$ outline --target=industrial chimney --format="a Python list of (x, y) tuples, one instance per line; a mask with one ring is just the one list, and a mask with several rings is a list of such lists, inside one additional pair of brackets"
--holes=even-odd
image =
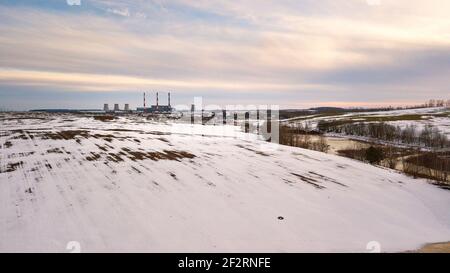
[(114, 104), (114, 111), (120, 111), (119, 104)]
[(107, 112), (109, 111), (109, 105), (108, 104), (104, 104), (104, 111)]
[(170, 92), (168, 92), (168, 104), (169, 108), (171, 105), (170, 96)]
[(129, 104), (125, 104), (124, 109), (124, 111), (129, 111)]

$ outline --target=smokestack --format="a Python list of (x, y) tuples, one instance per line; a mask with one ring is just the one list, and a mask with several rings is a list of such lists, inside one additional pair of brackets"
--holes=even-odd
[(125, 104), (124, 109), (124, 111), (129, 111), (129, 104)]
[(170, 99), (170, 91), (168, 94), (168, 106), (170, 107), (171, 104)]
[(120, 110), (119, 105), (120, 104), (114, 104), (114, 111), (119, 111)]
[(104, 111), (107, 112), (109, 111), (109, 105), (108, 104), (104, 104)]

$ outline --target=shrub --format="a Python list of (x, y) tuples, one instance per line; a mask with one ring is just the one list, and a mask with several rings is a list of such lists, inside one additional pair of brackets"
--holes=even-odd
[(383, 150), (380, 148), (372, 146), (370, 146), (365, 152), (365, 157), (368, 162), (372, 164), (378, 164), (384, 159)]

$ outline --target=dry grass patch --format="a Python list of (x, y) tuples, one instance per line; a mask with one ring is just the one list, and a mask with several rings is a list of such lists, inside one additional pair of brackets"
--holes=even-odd
[(111, 121), (117, 119), (113, 116), (109, 115), (102, 115), (100, 116), (93, 116), (94, 120), (96, 120), (104, 122)]

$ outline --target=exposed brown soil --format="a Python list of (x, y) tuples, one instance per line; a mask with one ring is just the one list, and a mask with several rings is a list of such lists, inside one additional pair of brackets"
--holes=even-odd
[[(137, 143), (141, 143), (141, 140), (137, 138), (133, 138), (125, 136), (117, 136), (113, 134), (103, 134), (99, 133), (91, 134), (89, 130), (82, 129), (80, 130), (76, 130), (52, 131), (31, 131), (17, 130), (7, 131), (17, 134), (10, 139), (21, 139), (25, 140), (30, 139), (34, 139), (35, 137), (39, 137), (45, 140), (51, 139), (52, 140), (74, 140), (80, 144), (82, 139), (92, 138), (101, 139), (111, 143), (115, 139), (121, 141), (128, 140), (128, 139)], [(166, 135), (170, 135), (170, 133), (152, 132), (146, 132), (135, 130), (118, 129), (108, 130), (109, 131), (117, 131), (119, 132), (124, 131), (129, 131), (138, 132), (143, 134)], [(3, 144), (3, 148), (8, 148), (12, 146), (12, 142), (8, 141)], [(106, 146), (99, 147), (100, 150), (106, 151)], [(159, 139), (162, 141), (169, 142), (164, 139)]]
[(113, 138), (119, 138), (111, 134), (94, 134), (93, 137), (96, 138), (102, 138), (108, 141), (109, 142), (111, 142)]
[(143, 133), (143, 131), (141, 130), (124, 129), (123, 129), (118, 128), (116, 129), (107, 129), (104, 131), (108, 131), (123, 132), (134, 132)]
[(124, 161), (120, 156), (119, 154), (111, 153), (109, 153), (107, 157), (108, 160), (110, 161), (117, 162), (115, 163), (119, 162)]
[(417, 250), (411, 252), (420, 253), (450, 253), (450, 242), (446, 242), (442, 243), (436, 243), (428, 244)]
[(94, 116), (93, 118), (96, 120), (103, 121), (101, 122), (111, 121), (115, 119), (115, 117), (114, 116), (106, 115), (102, 115), (100, 116)]
[[(22, 134), (12, 137), (12, 139), (17, 139), (28, 140), (29, 138), (28, 136), (22, 133)], [(31, 138), (33, 138), (32, 136)]]
[[(106, 159), (109, 161), (116, 162), (116, 163), (124, 161), (124, 157), (129, 159), (133, 161), (138, 161), (148, 159), (155, 161), (164, 160), (170, 160), (179, 161), (182, 159), (187, 158), (191, 159), (197, 156), (186, 151), (168, 150), (163, 150), (163, 152), (155, 152), (135, 151), (128, 148), (122, 148), (122, 151), (115, 153), (110, 153), (106, 154)], [(103, 152), (99, 153), (91, 152), (89, 156), (86, 157), (86, 160), (91, 161), (96, 161), (101, 159)]]
[(23, 157), (25, 157), (35, 154), (35, 152), (33, 151), (29, 152), (26, 152), (12, 153), (7, 156), (7, 158)]
[(173, 179), (178, 180), (177, 176), (173, 173), (171, 172), (169, 172), (169, 174)]
[(6, 148), (9, 148), (13, 146), (11, 142), (10, 141), (6, 141), (3, 146)]
[(87, 130), (65, 130), (63, 131), (54, 132), (48, 131), (49, 132), (44, 131), (32, 132), (23, 132), (19, 135), (14, 137), (14, 139), (34, 139), (35, 136), (39, 136), (41, 139), (62, 140), (74, 140), (81, 144), (81, 137), (86, 139), (92, 137), (97, 139), (101, 138), (108, 142), (112, 142), (113, 139), (127, 139), (127, 137), (118, 137), (112, 134), (92, 134)]
[(240, 144), (236, 145), (236, 146), (244, 149), (250, 151), (254, 152), (259, 155), (266, 156), (270, 156), (270, 155), (261, 151), (259, 151), (252, 149), (248, 147), (244, 147), (246, 146)]
[(65, 153), (58, 148), (55, 148), (47, 150), (47, 153), (53, 153), (60, 154)]
[(322, 175), (312, 171), (309, 171), (309, 175), (310, 174), (319, 178), (328, 182), (334, 183), (344, 187), (347, 187), (347, 185), (341, 183), (332, 178), (328, 177), (324, 175)]
[(6, 167), (7, 168), (3, 170), (1, 169), (0, 168), (0, 173), (4, 173), (16, 171), (19, 167), (22, 167), (24, 162), (22, 161), (14, 163), (8, 163)]
[(108, 149), (106, 146), (102, 146), (97, 144), (95, 144), (99, 149), (106, 152)]
[(171, 160), (180, 161), (180, 159), (187, 158), (191, 159), (195, 157), (196, 156), (192, 154), (184, 151), (169, 150), (165, 150), (162, 152), (152, 152), (132, 151), (127, 148), (122, 148), (122, 150), (128, 154), (127, 157), (132, 160), (134, 161), (139, 160), (150, 159), (155, 161), (162, 160)]
[(16, 117), (11, 117), (0, 119), (3, 120), (9, 120), (7, 121), (12, 120), (45, 120), (47, 119), (43, 117), (27, 116), (18, 116)]
[(46, 168), (50, 171), (50, 170), (53, 169), (52, 165), (50, 163), (46, 163), (44, 164)]
[(151, 131), (149, 132), (145, 132), (145, 134), (160, 135), (171, 135), (171, 133), (165, 132)]
[(93, 152), (90, 153), (91, 155), (87, 157), (86, 156), (86, 160), (91, 161), (95, 161), (101, 158), (101, 155)]
[(324, 189), (325, 187), (318, 184), (315, 182), (320, 182), (316, 180), (306, 176), (294, 173), (290, 173), (293, 175), (297, 177), (304, 182), (313, 186), (318, 189)]
[(78, 136), (86, 138), (90, 137), (89, 136), (89, 132), (85, 130), (66, 130), (68, 131), (52, 132), (40, 132), (42, 139), (62, 140), (69, 140), (74, 139)]
[(139, 174), (143, 173), (138, 169), (136, 167), (132, 166), (132, 168), (131, 166), (132, 170)]

